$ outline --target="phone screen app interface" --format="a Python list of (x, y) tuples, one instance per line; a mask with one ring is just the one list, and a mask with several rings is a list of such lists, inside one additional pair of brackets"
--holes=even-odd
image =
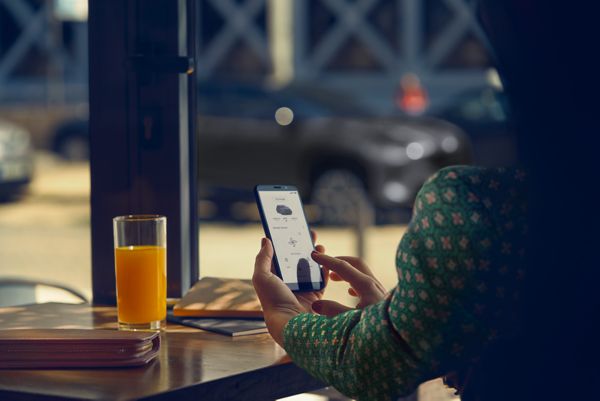
[(277, 259), (281, 272), (283, 281), (293, 289), (298, 289), (298, 283), (312, 283), (313, 288), (318, 290), (321, 278), (319, 265), (311, 257), (311, 253), (314, 249), (302, 208), (301, 202), (297, 191), (260, 191), (259, 194), (264, 214), (268, 225)]

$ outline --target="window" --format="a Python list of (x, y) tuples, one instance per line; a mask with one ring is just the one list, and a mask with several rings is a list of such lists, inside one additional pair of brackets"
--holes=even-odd
[[(305, 1), (219, 2), (215, 0), (198, 0), (198, 117), (201, 275), (250, 278), (262, 231), (252, 193), (253, 185), (275, 183), (296, 185), (302, 193), (309, 221), (333, 254), (363, 254), (390, 286), (395, 282), (391, 256), (410, 216), (413, 198), (426, 177), (445, 165), (472, 163), (472, 146), (478, 163), (494, 154), (495, 138), (510, 138), (509, 130), (498, 124), (491, 133), (487, 120), (500, 117), (497, 106), (478, 96), (491, 88), (490, 60), (474, 18), (466, 18), (470, 11), (468, 2), (433, 1), (335, 2), (317, 0)], [(423, 107), (414, 116), (398, 106), (404, 97), (415, 95), (400, 85), (406, 76), (418, 83)], [(455, 115), (475, 106), (463, 94), (468, 91), (476, 92), (475, 104), (486, 119), (471, 119), (469, 123)], [(435, 136), (440, 143), (427, 152), (411, 152)], [(332, 284), (329, 295), (346, 300), (345, 287)], [(444, 39), (450, 25), (460, 26), (460, 36)], [(423, 118), (432, 116), (453, 122), (452, 126)]]
[[(75, 7), (63, 8), (65, 2), (54, 2), (27, 0), (0, 3), (0, 124), (0, 283), (8, 278), (65, 285), (91, 299), (89, 177), (87, 129), (88, 100), (87, 87), (87, 13)], [(65, 291), (39, 286), (31, 296), (20, 297), (16, 291), (9, 297), (0, 296), (0, 304), (53, 300), (71, 300)], [(4, 288), (3, 295), (11, 290)]]
[[(443, 165), (470, 162), (469, 147), (476, 162), (507, 163), (511, 158), (493, 161), (490, 155), (509, 155), (513, 148), (509, 115), (501, 93), (491, 83), (490, 63), (475, 20), (467, 18), (468, 2), (430, 1), (350, 2), (342, 9), (327, 1), (238, 1), (197, 0), (184, 2), (189, 20), (179, 20), (173, 7), (158, 19), (149, 12), (129, 13), (129, 25), (125, 25), (126, 6), (111, 15), (115, 27), (106, 39), (113, 44), (91, 54), (91, 71), (112, 75), (110, 79), (96, 81), (97, 122), (88, 127), (87, 24), (84, 12), (69, 6), (69, 2), (17, 0), (0, 4), (0, 131), (30, 133), (36, 169), (26, 197), (0, 206), (0, 267), (2, 275), (20, 274), (30, 267), (40, 275), (57, 276), (37, 266), (42, 262), (55, 260), (79, 273), (65, 275), (70, 284), (90, 295), (90, 242), (104, 237), (101, 247), (92, 251), (101, 266), (112, 266), (111, 233), (105, 224), (115, 214), (135, 212), (175, 213), (170, 227), (178, 229), (169, 238), (178, 243), (178, 253), (191, 255), (185, 265), (192, 268), (200, 235), (201, 274), (248, 276), (261, 231), (250, 189), (257, 183), (281, 182), (297, 185), (303, 195), (308, 217), (325, 243), (333, 244), (332, 253), (386, 254), (369, 248), (376, 243), (394, 247), (410, 214), (411, 203), (423, 180)], [(454, 128), (433, 128), (454, 146), (409, 156), (406, 149), (425, 135), (424, 114), (453, 122)], [(416, 77), (424, 108), (411, 117), (397, 105), (412, 95), (399, 84), (405, 76)], [(92, 164), (105, 172), (90, 179), (103, 196), (90, 199), (95, 207), (106, 208), (106, 215), (89, 214), (88, 141), (92, 137)], [(44, 14), (52, 17), (17, 57), (13, 48), (27, 27), (40, 23)], [(356, 242), (357, 204), (366, 203), (367, 236)], [(460, 40), (441, 42), (446, 27), (454, 22), (462, 27)], [(194, 273), (175, 274), (174, 294), (193, 279)], [(196, 81), (190, 82), (186, 63), (196, 50)], [(28, 168), (12, 164), (2, 168), (2, 176), (18, 175)], [(74, 223), (72, 230), (59, 235), (56, 230), (65, 221)], [(468, 57), (484, 61), (448, 64), (448, 60)], [(19, 145), (2, 143), (0, 157)], [(136, 43), (123, 43), (125, 35), (139, 35)], [(125, 60), (111, 71), (107, 60)], [(47, 241), (55, 256), (40, 252)], [(29, 252), (28, 238), (40, 238)], [(477, 51), (461, 49), (468, 41)], [(198, 205), (195, 200), (196, 185), (201, 196)], [(148, 184), (149, 175), (162, 185)], [(50, 181), (42, 181), (50, 174), (58, 174)], [(56, 156), (59, 151), (71, 161)], [(91, 219), (93, 236), (88, 236)], [(201, 218), (198, 232), (196, 214)], [(174, 23), (164, 26), (167, 17)], [(61, 214), (51, 218), (51, 210)]]

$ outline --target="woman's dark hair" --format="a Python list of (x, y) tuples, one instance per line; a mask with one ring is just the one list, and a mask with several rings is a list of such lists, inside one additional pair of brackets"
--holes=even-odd
[[(600, 372), (600, 343), (593, 339), (600, 327), (598, 232), (600, 225), (597, 197), (599, 136), (598, 131), (598, 83), (597, 40), (600, 36), (600, 25), (592, 2), (556, 2), (544, 0), (478, 0), (478, 15), (491, 45), (516, 123), (518, 148), (521, 162), (529, 171), (529, 235), (526, 290), (522, 306), (523, 324), (518, 338), (493, 345), (483, 354), (479, 363), (462, 369), (459, 381), (465, 382), (463, 400), (574, 400), (591, 399), (590, 395), (598, 390), (592, 385)], [(575, 146), (573, 152), (566, 146)]]

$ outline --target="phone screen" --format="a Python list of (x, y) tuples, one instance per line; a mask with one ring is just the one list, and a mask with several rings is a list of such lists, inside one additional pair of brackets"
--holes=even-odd
[(275, 253), (276, 263), (280, 276), (292, 291), (317, 290), (323, 288), (323, 283), (320, 266), (310, 257), (314, 248), (298, 191), (294, 189), (284, 190), (266, 190), (257, 188), (258, 199), (266, 232), (272, 241)]

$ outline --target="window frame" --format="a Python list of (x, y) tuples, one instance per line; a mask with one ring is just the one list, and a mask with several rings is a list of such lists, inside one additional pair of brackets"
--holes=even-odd
[(158, 0), (151, 2), (140, 0), (92, 0), (89, 5), (89, 77), (92, 279), (93, 302), (97, 304), (116, 304), (112, 218), (117, 215), (153, 213), (167, 215), (168, 260), (167, 297), (180, 298), (199, 277), (198, 234), (197, 146), (195, 108), (196, 75), (194, 62), (197, 46), (192, 18), (195, 14), (195, 0)]

